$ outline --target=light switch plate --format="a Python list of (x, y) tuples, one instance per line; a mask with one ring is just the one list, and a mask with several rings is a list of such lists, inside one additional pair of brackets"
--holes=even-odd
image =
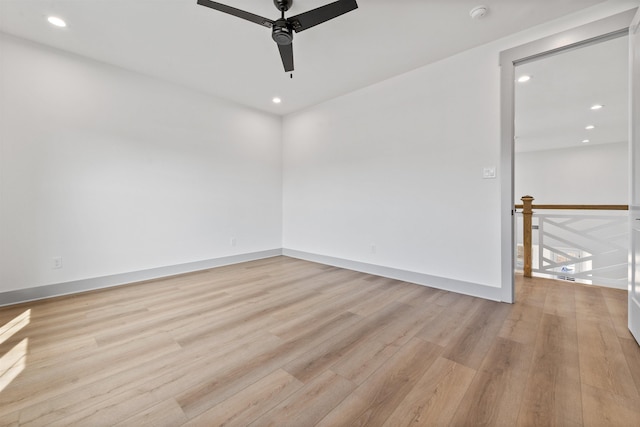
[(483, 169), (483, 179), (492, 179), (496, 178), (496, 168), (494, 167), (486, 167), (484, 168)]

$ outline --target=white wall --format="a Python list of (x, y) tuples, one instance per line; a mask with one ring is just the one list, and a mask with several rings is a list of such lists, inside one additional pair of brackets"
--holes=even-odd
[[(281, 247), (282, 166), (281, 161), (281, 119), (127, 71), (1, 34), (0, 39), (0, 292), (248, 253)], [(63, 269), (51, 269), (54, 256), (63, 256)], [(236, 247), (230, 244), (231, 237), (236, 237)]]
[[(498, 166), (500, 150), (500, 82), (499, 53), (504, 50), (617, 13), (630, 7), (608, 4), (466, 52), (286, 117), (284, 123), (284, 219), (283, 244), (285, 249), (379, 265), (492, 287), (501, 287), (500, 230), (500, 180), (482, 180), (482, 168)], [(371, 253), (371, 244), (376, 244), (376, 253)]]
[[(476, 49), (286, 118), (284, 122), (284, 247), (297, 250), (489, 285), (499, 286), (497, 269), (490, 267), (499, 264), (499, 180), (482, 180), (483, 166), (496, 166), (499, 152), (499, 128), (493, 116), (499, 101), (499, 80), (496, 73), (496, 57), (481, 49)], [(371, 244), (376, 244), (376, 254), (371, 253)]]
[[(210, 259), (283, 247), (305, 252), (378, 265), (500, 289), (500, 180), (482, 180), (482, 168), (499, 164), (500, 142), (499, 79), (498, 54), (503, 50), (622, 11), (630, 1), (614, 7), (607, 4), (461, 54), (281, 119), (143, 76), (0, 34), (0, 292)], [(51, 269), (53, 256), (63, 256), (63, 269)], [(237, 247), (230, 246), (230, 237), (237, 237)]]
[(572, 148), (515, 153), (515, 176), (514, 191), (516, 203), (525, 195), (532, 195), (535, 199), (534, 203), (545, 204), (628, 204), (629, 164), (629, 148), (628, 141), (610, 144), (588, 145)]

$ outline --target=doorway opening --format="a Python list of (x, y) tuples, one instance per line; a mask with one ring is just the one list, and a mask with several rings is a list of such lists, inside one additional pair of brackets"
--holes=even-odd
[[(516, 265), (515, 212), (514, 180), (516, 131), (515, 114), (516, 71), (518, 67), (535, 61), (541, 58), (547, 58), (573, 50), (626, 36), (631, 22), (635, 14), (635, 9), (625, 12), (549, 37), (502, 52), (500, 56), (501, 74), (501, 164), (502, 173), (501, 190), (501, 246), (503, 294), (502, 301), (515, 302), (514, 274)], [(585, 129), (588, 124), (583, 126), (584, 131), (591, 129)]]
[[(514, 174), (516, 262), (515, 270), (527, 277), (541, 277), (625, 289), (628, 284), (628, 259), (629, 243), (628, 216), (629, 177), (628, 100), (629, 86), (628, 37), (609, 38), (516, 65), (515, 104)], [(532, 224), (525, 229), (522, 210), (518, 208), (522, 196), (533, 196)], [(524, 249), (526, 233), (528, 249)]]

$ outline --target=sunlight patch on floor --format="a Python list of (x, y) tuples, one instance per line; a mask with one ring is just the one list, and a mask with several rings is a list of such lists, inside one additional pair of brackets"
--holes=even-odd
[(10, 321), (6, 324), (0, 327), (0, 343), (1, 345), (30, 323), (31, 310), (29, 309), (21, 314)]
[[(26, 367), (29, 338), (24, 338), (9, 351), (0, 357), (0, 392), (2, 392)], [(31, 310), (28, 309), (1, 327), (0, 328), (0, 345), (6, 342), (12, 337), (19, 332), (29, 324), (31, 319)]]
[(27, 356), (28, 344), (28, 338), (25, 338), (16, 345), (0, 359), (0, 393), (25, 369)]

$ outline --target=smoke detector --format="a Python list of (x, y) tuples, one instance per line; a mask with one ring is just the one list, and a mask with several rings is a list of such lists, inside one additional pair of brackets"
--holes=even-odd
[(488, 12), (488, 7), (483, 5), (481, 5), (473, 8), (470, 12), (470, 16), (474, 19), (480, 19), (484, 17)]

